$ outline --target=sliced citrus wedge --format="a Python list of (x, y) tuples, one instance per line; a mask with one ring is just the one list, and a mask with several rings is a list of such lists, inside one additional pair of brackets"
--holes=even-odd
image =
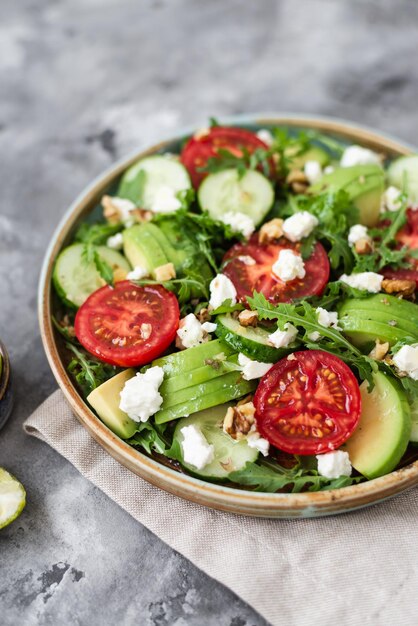
[(0, 529), (8, 525), (18, 517), (22, 511), (26, 503), (26, 493), (23, 485), (8, 472), (0, 467)]

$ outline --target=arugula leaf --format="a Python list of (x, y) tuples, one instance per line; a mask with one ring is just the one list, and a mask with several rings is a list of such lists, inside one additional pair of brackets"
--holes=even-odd
[(240, 180), (247, 171), (257, 169), (260, 165), (264, 173), (268, 175), (270, 171), (270, 165), (269, 160), (272, 151), (259, 148), (250, 153), (246, 147), (243, 147), (241, 157), (234, 154), (227, 149), (219, 149), (216, 156), (210, 157), (205, 165), (197, 171), (208, 173), (216, 173), (228, 169), (236, 169)]
[(340, 158), (345, 150), (345, 147), (340, 141), (322, 133), (319, 131), (311, 129), (304, 132), (307, 139), (311, 142), (315, 142), (320, 144), (328, 150), (332, 154), (333, 158)]
[(221, 126), (220, 122), (216, 118), (212, 116), (213, 117), (209, 117), (209, 124), (210, 128), (219, 127)]
[(74, 377), (81, 389), (84, 397), (88, 396), (90, 392), (112, 377), (120, 371), (116, 367), (100, 361), (89, 354), (83, 349), (78, 347), (73, 343), (67, 342), (65, 347), (74, 355), (67, 367), (68, 370)]
[(109, 237), (119, 232), (123, 229), (123, 224), (119, 223), (118, 224), (100, 223), (89, 224), (85, 222), (83, 222), (78, 229), (74, 238), (76, 242), (94, 245), (104, 245)]
[(240, 303), (234, 304), (232, 304), (232, 299), (228, 299), (223, 302), (224, 303), (217, 308), (211, 312), (211, 315), (216, 315), (235, 312), (236, 311), (241, 311), (245, 309), (244, 305)]
[(164, 434), (167, 425), (158, 425), (149, 421), (145, 422), (139, 423), (137, 432), (127, 442), (128, 444), (142, 447), (149, 455), (154, 451), (160, 454), (166, 455), (166, 453), (169, 448), (169, 444)]
[(99, 254), (95, 249), (93, 258), (97, 270), (103, 280), (108, 284), (113, 286), (114, 282), (114, 276), (113, 271), (111, 267)]

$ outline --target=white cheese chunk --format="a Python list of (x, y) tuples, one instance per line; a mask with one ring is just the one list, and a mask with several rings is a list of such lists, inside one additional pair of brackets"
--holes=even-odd
[(139, 266), (135, 266), (133, 270), (128, 273), (126, 277), (129, 280), (140, 280), (148, 275), (149, 273), (147, 269), (143, 267)]
[(243, 376), (244, 380), (250, 380), (260, 378), (266, 374), (270, 370), (273, 365), (272, 363), (268, 363), (260, 362), (252, 360), (243, 354), (239, 352), (238, 358), (238, 362), (242, 369), (241, 369)]
[(283, 232), (287, 239), (293, 242), (297, 242), (310, 235), (313, 230), (319, 223), (317, 217), (306, 211), (300, 211), (285, 219), (282, 226)]
[(267, 129), (260, 129), (256, 134), (259, 139), (264, 142), (267, 146), (271, 146), (273, 143), (274, 139), (272, 133)]
[(401, 192), (398, 188), (394, 186), (389, 186), (385, 191), (382, 197), (382, 201), (381, 212), (389, 211), (394, 212), (399, 210), (402, 204), (401, 197)]
[(208, 443), (201, 430), (198, 425), (191, 424), (191, 425), (183, 427), (180, 431), (183, 437), (181, 444), (183, 455), (183, 459), (185, 463), (191, 465), (200, 471), (214, 459), (214, 446)]
[(202, 328), (205, 332), (210, 333), (212, 333), (216, 331), (217, 325), (216, 323), (208, 322), (208, 321), (202, 323)]
[(300, 255), (295, 254), (291, 249), (282, 249), (279, 254), (277, 261), (273, 264), (272, 269), (273, 274), (283, 281), (286, 282), (299, 278), (304, 278), (306, 273), (303, 260)]
[(329, 452), (324, 454), (316, 455), (316, 457), (318, 464), (318, 471), (320, 475), (330, 479), (335, 479), (344, 476), (351, 476), (352, 468), (350, 461), (349, 454), (345, 451), (336, 450), (338, 451)]
[(107, 240), (106, 244), (109, 248), (117, 250), (121, 250), (123, 246), (123, 238), (122, 233), (117, 233), (114, 235), (109, 237)]
[(309, 332), (308, 337), (309, 339), (314, 342), (318, 341), (321, 336), (321, 335), (318, 331), (314, 331), (310, 333)]
[(304, 173), (310, 184), (316, 183), (322, 176), (322, 169), (321, 165), (318, 161), (312, 160), (308, 160), (304, 166)]
[(360, 224), (356, 224), (351, 227), (349, 231), (348, 238), (348, 243), (353, 246), (360, 240), (365, 238), (369, 239), (368, 230), (366, 226)]
[(235, 287), (230, 279), (225, 274), (218, 274), (211, 282), (209, 287), (210, 293), (209, 305), (214, 309), (218, 308), (224, 301), (230, 299), (233, 305), (237, 303), (237, 293)]
[(416, 345), (406, 345), (402, 346), (398, 352), (393, 356), (393, 361), (395, 365), (401, 372), (405, 373), (414, 380), (418, 380), (418, 344)]
[(341, 330), (338, 324), (338, 313), (329, 311), (321, 307), (317, 307), (316, 312), (318, 316), (318, 323), (323, 326), (327, 328), (332, 327), (338, 330)]
[(256, 264), (256, 260), (252, 257), (249, 255), (241, 255), (237, 257), (237, 259), (246, 265), (250, 266)]
[(162, 368), (158, 366), (150, 367), (145, 373), (138, 373), (126, 382), (120, 394), (120, 409), (126, 413), (130, 418), (136, 422), (145, 422), (160, 409), (163, 399), (158, 390), (163, 380), (164, 372)]
[(170, 213), (178, 210), (181, 206), (181, 202), (176, 196), (176, 191), (171, 187), (167, 185), (161, 185), (157, 190), (153, 199), (152, 203), (150, 207), (151, 211), (158, 213)]
[(252, 219), (247, 215), (241, 212), (229, 211), (222, 216), (221, 221), (231, 227), (233, 231), (241, 234), (247, 238), (253, 233), (255, 229), (255, 225)]
[(383, 275), (377, 273), (371, 272), (361, 272), (348, 275), (344, 274), (340, 276), (339, 280), (354, 288), (361, 290), (368, 291), (372, 293), (376, 293), (380, 292), (383, 279), (384, 279)]
[(361, 147), (357, 145), (352, 145), (345, 149), (341, 159), (340, 164), (343, 167), (351, 167), (356, 165), (371, 164), (381, 164), (381, 159), (378, 154), (368, 149)]
[(102, 201), (104, 207), (105, 203), (105, 198), (111, 204), (113, 209), (118, 213), (120, 219), (126, 227), (133, 225), (134, 219), (131, 212), (136, 208), (136, 205), (131, 201), (127, 199), (114, 196), (110, 197), (105, 195)]
[(179, 327), (177, 331), (177, 335), (176, 346), (181, 349), (191, 348), (206, 342), (210, 339), (209, 333), (216, 331), (216, 324), (208, 322), (201, 324), (194, 314), (192, 312), (180, 320)]
[(246, 439), (249, 447), (256, 449), (261, 452), (263, 456), (268, 456), (270, 444), (266, 439), (262, 438), (258, 432), (255, 432), (248, 434)]
[(289, 346), (295, 339), (298, 333), (297, 329), (290, 323), (286, 322), (284, 325), (284, 330), (277, 329), (276, 331), (268, 336), (268, 342), (276, 348), (280, 348)]

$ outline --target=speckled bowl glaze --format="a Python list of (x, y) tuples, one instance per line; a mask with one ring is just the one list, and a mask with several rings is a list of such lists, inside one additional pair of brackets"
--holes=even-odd
[(3, 427), (10, 415), (13, 407), (13, 397), (11, 385), (11, 374), (9, 357), (5, 345), (0, 341), (0, 354), (2, 363), (0, 369), (0, 429)]
[[(194, 129), (186, 129), (175, 138), (158, 144), (146, 150), (139, 151), (120, 161), (98, 178), (78, 197), (65, 214), (54, 235), (45, 257), (39, 288), (39, 317), (43, 343), (52, 370), (64, 394), (76, 416), (97, 442), (111, 455), (130, 470), (156, 486), (178, 496), (208, 507), (244, 515), (277, 518), (292, 518), (315, 517), (346, 512), (384, 500), (418, 484), (418, 461), (380, 478), (338, 490), (295, 494), (277, 494), (254, 492), (236, 489), (220, 484), (209, 483), (178, 472), (139, 452), (117, 437), (100, 421), (83, 400), (66, 371), (61, 347), (51, 322), (53, 299), (51, 280), (54, 261), (61, 248), (69, 242), (78, 224), (95, 209), (102, 195), (112, 188), (124, 170), (139, 158), (163, 150), (173, 150), (185, 136), (192, 133)], [(386, 154), (390, 158), (414, 152), (413, 148), (369, 129), (334, 119), (278, 114), (263, 114), (222, 120), (226, 124), (246, 126), (251, 128), (281, 125), (299, 129), (313, 128), (332, 135), (351, 143), (357, 143)]]

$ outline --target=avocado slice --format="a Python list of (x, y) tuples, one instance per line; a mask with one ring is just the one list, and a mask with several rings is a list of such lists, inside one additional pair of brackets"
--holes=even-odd
[(200, 273), (203, 278), (209, 280), (213, 279), (213, 273), (207, 261), (202, 255), (198, 253), (198, 249), (195, 242), (190, 235), (179, 229), (178, 223), (174, 220), (167, 217), (159, 222), (159, 229), (168, 241), (173, 259), (171, 260), (180, 274), (189, 263), (193, 259), (195, 269)]
[(330, 160), (329, 154), (323, 149), (318, 146), (313, 146), (301, 155), (296, 156), (292, 158), (292, 152), (293, 154), (297, 151), (297, 147), (292, 146), (290, 149), (285, 150), (285, 154), (291, 161), (291, 165), (292, 169), (298, 169), (303, 170), (305, 163), (309, 161), (315, 161), (319, 162), (322, 168), (329, 164)]
[(312, 193), (320, 193), (325, 190), (336, 191), (343, 190), (347, 192), (350, 198), (359, 211), (359, 222), (367, 226), (374, 226), (378, 222), (380, 213), (381, 200), (384, 189), (384, 171), (379, 165), (371, 164), (364, 164), (345, 168), (339, 167), (332, 172), (323, 176), (319, 181), (309, 188)]
[(351, 463), (354, 468), (368, 479), (373, 479), (388, 473), (395, 469), (406, 450), (411, 430), (410, 410), (405, 394), (395, 379), (389, 377), (380, 372), (373, 375), (375, 385), (372, 391), (368, 392), (368, 384), (365, 380), (361, 385), (360, 389), (362, 400), (362, 410), (359, 425), (350, 439), (342, 446), (349, 454)]
[(192, 371), (205, 365), (206, 359), (214, 359), (220, 355), (225, 358), (237, 352), (222, 341), (218, 339), (207, 342), (186, 350), (168, 355), (157, 359), (152, 362), (152, 366), (159, 366), (163, 368), (165, 375), (173, 376)]
[(145, 268), (151, 275), (155, 277), (154, 270), (159, 266), (167, 264), (169, 260), (159, 243), (148, 230), (144, 229), (142, 224), (138, 224), (126, 229), (123, 233), (123, 239), (124, 253), (130, 263), (134, 267), (139, 266)]
[(136, 431), (138, 427), (137, 423), (128, 417), (128, 415), (119, 408), (120, 394), (126, 382), (135, 375), (134, 369), (127, 369), (118, 374), (92, 391), (86, 399), (89, 403), (110, 430), (123, 439), (129, 439)]
[[(224, 361), (220, 362), (214, 366), (206, 365), (190, 371), (167, 377), (163, 382), (159, 390), (162, 395), (169, 394), (200, 384), (219, 377), (232, 370), (237, 369), (233, 367), (238, 361), (238, 354), (233, 354)], [(228, 365), (230, 366), (228, 370)]]
[(339, 318), (339, 323), (345, 336), (357, 347), (362, 348), (366, 351), (374, 345), (376, 338), (383, 342), (388, 342), (391, 346), (401, 340), (411, 338), (411, 333), (403, 330), (397, 326), (392, 326), (387, 322), (380, 322), (373, 319), (364, 319), (360, 314), (354, 315), (344, 315)]

